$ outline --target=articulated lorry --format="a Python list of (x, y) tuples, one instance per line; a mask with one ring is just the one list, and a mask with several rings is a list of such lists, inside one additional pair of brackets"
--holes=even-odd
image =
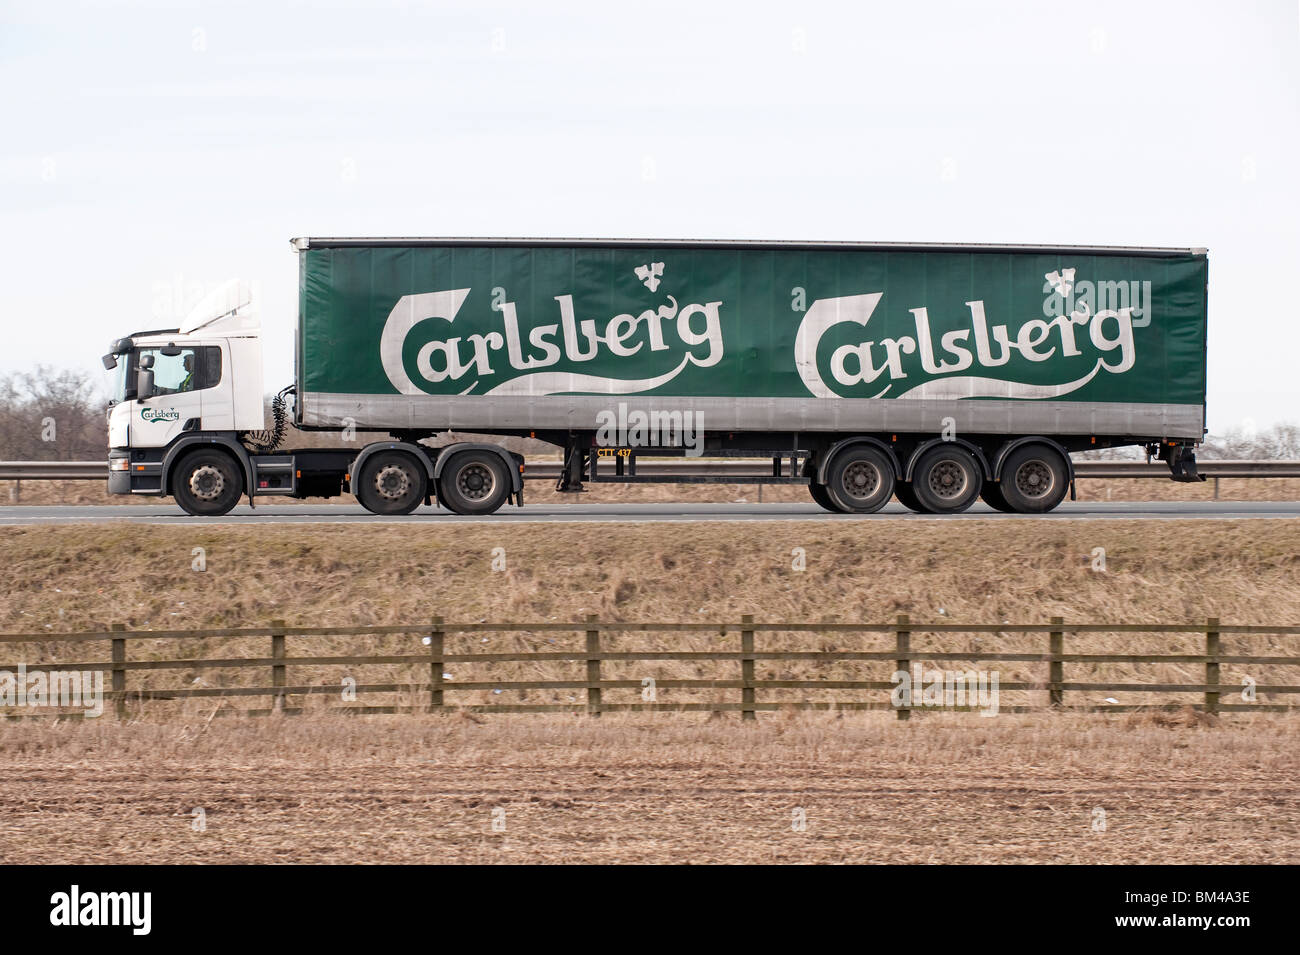
[[(1195, 450), (1205, 433), (1207, 256), (1205, 249), (620, 240), (293, 239), (300, 274), (295, 382), (276, 397), (267, 430), (259, 330), (248, 293), (237, 282), (217, 290), (176, 328), (137, 332), (114, 341), (103, 363), (117, 374), (109, 420), (110, 493), (172, 496), (190, 515), (223, 515), (244, 498), (353, 496), (372, 513), (397, 516), (434, 503), (458, 514), (486, 514), (523, 499), (524, 458), (491, 439), (429, 445), (444, 433), (536, 438), (564, 449), (557, 490), (578, 492), (590, 482), (710, 481), (806, 484), (820, 506), (846, 513), (873, 513), (894, 497), (913, 510), (940, 514), (963, 511), (979, 498), (1003, 512), (1046, 513), (1073, 490), (1072, 452), (1133, 445), (1168, 463), (1172, 480), (1197, 481)], [(357, 446), (280, 450), (292, 401), (292, 427), (309, 432), (385, 432), (391, 439)], [(754, 459), (754, 474), (721, 477), (693, 464), (702, 456)], [(679, 467), (636, 470), (638, 457), (680, 457)]]

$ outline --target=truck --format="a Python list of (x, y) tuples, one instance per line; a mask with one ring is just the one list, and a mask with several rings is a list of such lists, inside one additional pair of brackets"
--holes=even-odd
[[(813, 501), (830, 511), (868, 515), (895, 498), (911, 510), (939, 515), (966, 511), (978, 498), (999, 511), (1043, 514), (1074, 490), (1072, 453), (1133, 445), (1168, 464), (1173, 481), (1198, 481), (1195, 452), (1205, 433), (1208, 252), (1203, 248), (662, 240), (386, 238), (296, 238), (299, 292), (294, 381), (274, 398), (267, 428), (259, 322), (246, 287), (235, 281), (217, 289), (175, 328), (139, 331), (114, 341), (103, 361), (115, 378), (108, 416), (110, 493), (172, 497), (189, 515), (221, 516), (243, 499), (333, 497), (349, 492), (374, 515), (407, 515), (422, 505), (478, 516), (523, 503), (525, 457), (500, 442), (532, 437), (562, 450), (556, 490), (577, 493), (593, 482), (709, 481), (806, 484)], [(389, 440), (284, 450), (291, 405), (291, 425), (302, 432), (384, 433)], [(702, 459), (743, 459), (754, 468), (721, 476)], [(645, 465), (666, 456), (675, 467)]]

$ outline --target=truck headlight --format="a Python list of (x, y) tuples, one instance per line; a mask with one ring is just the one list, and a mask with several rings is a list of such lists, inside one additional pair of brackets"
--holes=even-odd
[(120, 458), (111, 458), (109, 461), (109, 471), (125, 471), (129, 470), (129, 462), (127, 458), (122, 457)]

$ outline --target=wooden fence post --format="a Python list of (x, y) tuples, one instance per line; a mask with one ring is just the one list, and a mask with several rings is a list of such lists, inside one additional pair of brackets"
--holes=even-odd
[[(286, 667), (282, 664), (272, 664), (272, 686), (277, 689), (273, 695), (272, 708), (274, 712), (283, 712), (285, 699), (282, 688), (286, 685)], [(283, 632), (276, 632), (282, 630), (284, 626), (284, 620), (273, 620), (271, 624), (272, 628), (272, 659), (281, 660), (285, 658), (285, 636)]]
[[(756, 713), (753, 707), (755, 700), (754, 675), (754, 657), (746, 656), (741, 659), (742, 697), (742, 708), (741, 712), (742, 720), (756, 720)], [(741, 648), (742, 654), (752, 654), (754, 650), (754, 630), (745, 628), (741, 633)], [(753, 621), (753, 616), (745, 613), (742, 617), (742, 625), (750, 625)]]
[[(120, 720), (126, 718), (125, 680), (126, 670), (118, 665), (125, 663), (126, 647), (126, 639), (121, 637), (114, 637), (111, 641), (111, 658), (114, 665), (111, 674), (111, 688), (117, 696), (115, 703), (115, 715)], [(125, 624), (115, 623), (110, 626), (112, 631), (119, 632), (125, 630)]]
[(587, 709), (589, 714), (596, 717), (600, 716), (601, 692), (599, 685), (601, 678), (601, 660), (595, 655), (601, 652), (600, 632), (594, 613), (586, 616), (588, 628), (586, 632), (586, 649), (588, 656), (586, 665), (587, 695)]
[[(1212, 617), (1207, 619), (1206, 636), (1206, 651), (1207, 661), (1205, 667), (1205, 681), (1207, 685), (1218, 685), (1220, 681), (1220, 666), (1218, 659), (1220, 648), (1219, 618)], [(1219, 707), (1220, 695), (1219, 691), (1205, 691), (1205, 710), (1209, 713), (1217, 713)]]
[(433, 627), (430, 637), (430, 653), (431, 657), (430, 668), (431, 678), (430, 701), (432, 707), (439, 708), (443, 706), (444, 639), (443, 620), (442, 616), (434, 616), (433, 621)]
[(1063, 662), (1059, 659), (1063, 651), (1063, 617), (1055, 616), (1051, 618), (1052, 629), (1049, 634), (1049, 704), (1054, 707), (1059, 707), (1063, 705)]
[[(899, 614), (897, 618), (896, 637), (896, 652), (900, 655), (896, 662), (896, 670), (910, 674), (910, 659), (902, 655), (910, 653), (910, 629), (904, 629), (909, 627), (910, 619), (908, 614)], [(897, 719), (907, 721), (910, 717), (910, 706), (897, 708)], [(909, 704), (914, 701), (917, 688), (912, 686)]]

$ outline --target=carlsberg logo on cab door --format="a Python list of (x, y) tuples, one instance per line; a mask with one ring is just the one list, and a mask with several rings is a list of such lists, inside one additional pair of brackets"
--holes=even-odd
[[(1151, 282), (1076, 282), (1074, 267), (1044, 274), (1042, 307), (1026, 315), (989, 316), (982, 298), (964, 302), (964, 312), (932, 316), (926, 302), (887, 301), (883, 290), (813, 299), (804, 312), (785, 303), (771, 311), (789, 315), (794, 347), (776, 362), (795, 374), (807, 397), (1051, 399), (1077, 391), (1100, 374), (1124, 374), (1136, 363), (1134, 328), (1150, 324)], [(690, 367), (713, 368), (725, 357), (724, 326), (737, 335), (743, 323), (761, 321), (751, 301), (749, 315), (723, 297), (713, 301), (678, 301), (663, 262), (650, 262), (629, 270), (624, 280), (644, 285), (644, 309), (588, 318), (570, 291), (553, 295), (553, 312), (521, 317), (503, 288), (493, 288), (490, 316), (461, 314), (471, 287), (403, 295), (389, 311), (380, 342), (380, 360), (389, 382), (401, 394), (536, 396), (563, 394), (631, 395), (662, 388)], [(441, 337), (406, 348), (414, 328), (432, 318), (447, 323)], [(890, 331), (883, 329), (886, 310), (890, 315)], [(783, 336), (777, 320), (772, 337)]]

